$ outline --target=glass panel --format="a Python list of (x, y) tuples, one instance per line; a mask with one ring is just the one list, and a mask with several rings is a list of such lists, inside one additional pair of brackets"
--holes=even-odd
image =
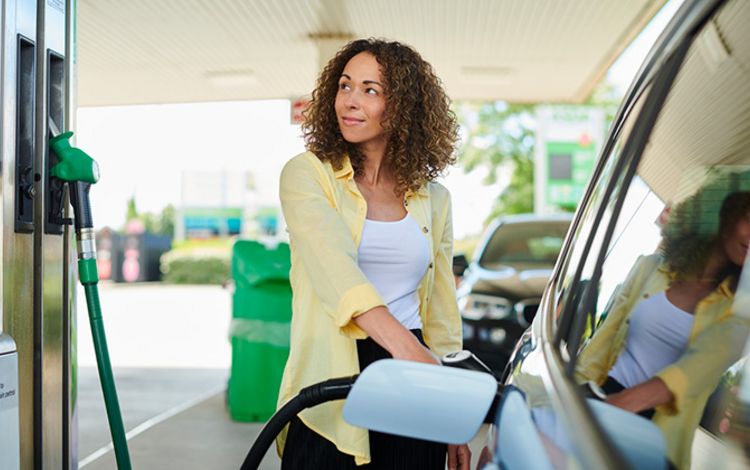
[[(579, 299), (580, 290), (575, 292), (569, 288), (574, 281), (579, 267), (581, 268), (581, 281), (577, 286), (584, 286), (586, 280), (592, 275), (595, 256), (586, 255), (586, 242), (593, 234), (594, 238), (588, 253), (599, 253), (604, 228), (610, 216), (611, 208), (606, 212), (603, 220), (597, 224), (596, 217), (601, 205), (607, 203), (609, 207), (613, 202), (612, 198), (605, 200), (608, 186), (618, 188), (622, 183), (624, 175), (622, 171), (614, 176), (614, 172), (624, 145), (630, 135), (632, 128), (649, 90), (643, 92), (634, 105), (608, 155), (604, 156), (606, 160), (599, 177), (595, 183), (590, 197), (583, 208), (580, 221), (576, 226), (573, 239), (576, 240), (563, 261), (559, 277), (555, 281), (555, 302), (557, 306), (555, 310), (558, 315), (575, 306)], [(613, 195), (618, 192), (612, 191)], [(556, 326), (560, 325), (559, 321)]]
[[(724, 6), (699, 34), (690, 49), (661, 112), (639, 164), (637, 176), (629, 188), (598, 278), (586, 277), (595, 268), (593, 255), (584, 260), (584, 279), (597, 289), (593, 321), (587, 324), (576, 366), (576, 379), (580, 382), (591, 381), (603, 388), (609, 404), (644, 417), (635, 423), (645, 434), (658, 428), (667, 459), (678, 468), (712, 465), (747, 468), (750, 445), (750, 372), (745, 379), (746, 362), (743, 358), (750, 325), (750, 281), (741, 273), (750, 269), (746, 260), (750, 235), (750, 33), (750, 2), (734, 1)], [(628, 458), (637, 458), (644, 450), (631, 445), (601, 417), (601, 423)], [(602, 222), (594, 239), (605, 231)]]

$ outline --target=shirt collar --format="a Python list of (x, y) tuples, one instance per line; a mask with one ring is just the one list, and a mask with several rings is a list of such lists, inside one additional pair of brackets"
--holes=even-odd
[(731, 298), (735, 295), (732, 290), (732, 286), (734, 282), (733, 276), (727, 276), (719, 285), (716, 290), (718, 292), (724, 295), (726, 297)]
[(416, 195), (417, 196), (425, 197), (429, 196), (429, 192), (428, 185), (430, 183), (426, 183), (422, 185), (415, 191), (411, 190), (407, 191), (406, 197), (408, 198)]
[(353, 168), (349, 159), (348, 155), (345, 155), (342, 161), (342, 167), (339, 169), (334, 171), (334, 176), (338, 179), (342, 179), (344, 178), (349, 179), (353, 178)]
[[(734, 294), (732, 287), (734, 280), (733, 276), (726, 276), (719, 284), (707, 297), (708, 298), (715, 294), (719, 294), (723, 296), (729, 298), (733, 298)], [(676, 279), (676, 274), (668, 269), (665, 262), (662, 262), (658, 269), (668, 276), (670, 282)]]

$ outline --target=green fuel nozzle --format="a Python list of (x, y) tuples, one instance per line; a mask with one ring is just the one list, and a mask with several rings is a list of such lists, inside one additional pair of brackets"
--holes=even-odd
[(58, 158), (58, 162), (50, 171), (51, 176), (69, 183), (71, 202), (75, 213), (74, 222), (77, 235), (81, 235), (81, 229), (93, 228), (93, 221), (89, 196), (90, 186), (98, 181), (100, 175), (98, 164), (84, 151), (71, 145), (70, 140), (74, 132), (59, 133), (56, 126), (50, 125), (50, 131), (53, 135), (49, 143), (50, 148)]
[(51, 170), (51, 175), (61, 180), (68, 182), (83, 182), (91, 184), (95, 184), (100, 177), (98, 164), (84, 151), (76, 147), (71, 146), (69, 139), (73, 136), (73, 132), (68, 131), (51, 138), (49, 143), (50, 147), (58, 157), (58, 162)]
[(61, 132), (51, 118), (49, 124), (50, 135), (49, 148), (57, 157), (58, 162), (50, 170), (50, 176), (68, 183), (71, 204), (74, 212), (74, 225), (77, 239), (79, 279), (84, 288), (98, 368), (118, 470), (130, 470), (131, 466), (127, 442), (107, 346), (97, 285), (99, 281), (96, 260), (95, 235), (89, 193), (91, 185), (99, 180), (99, 169), (97, 163), (84, 151), (71, 145), (72, 132)]

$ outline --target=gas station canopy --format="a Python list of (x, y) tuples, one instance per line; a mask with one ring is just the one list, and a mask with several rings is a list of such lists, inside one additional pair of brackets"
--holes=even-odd
[(583, 102), (619, 55), (667, 1), (658, 0), (280, 0), (79, 0), (77, 29), (78, 106), (95, 106), (288, 98), (302, 97), (310, 93), (320, 69), (336, 50), (351, 39), (374, 36), (397, 40), (412, 45), (433, 65), (453, 99), (501, 99), (516, 102)]

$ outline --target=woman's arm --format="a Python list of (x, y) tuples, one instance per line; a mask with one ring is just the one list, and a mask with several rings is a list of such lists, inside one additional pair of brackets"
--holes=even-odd
[(740, 358), (750, 330), (750, 322), (744, 317), (731, 313), (727, 317), (708, 327), (698, 335), (678, 361), (670, 365), (646, 382), (609, 396), (607, 402), (634, 412), (660, 407), (662, 412), (673, 414), (679, 412), (684, 401), (694, 398), (716, 384), (721, 376), (731, 364)]
[(730, 366), (740, 358), (750, 333), (750, 319), (746, 318), (743, 312), (731, 312), (723, 318), (717, 321), (698, 334), (678, 361), (667, 367), (656, 375), (672, 393), (673, 399), (662, 405), (662, 411), (669, 414), (678, 413), (684, 402), (694, 398), (705, 392), (707, 386), (715, 387), (726, 370)]
[(674, 397), (672, 393), (663, 381), (658, 377), (654, 377), (649, 380), (641, 384), (607, 396), (606, 402), (623, 409), (636, 413), (664, 405), (672, 401)]
[(388, 351), (394, 358), (434, 364), (439, 364), (438, 359), (428, 349), (424, 347), (412, 333), (408, 330), (390, 313), (386, 307), (379, 306), (357, 316), (353, 320), (357, 326), (363, 330), (378, 344)]

